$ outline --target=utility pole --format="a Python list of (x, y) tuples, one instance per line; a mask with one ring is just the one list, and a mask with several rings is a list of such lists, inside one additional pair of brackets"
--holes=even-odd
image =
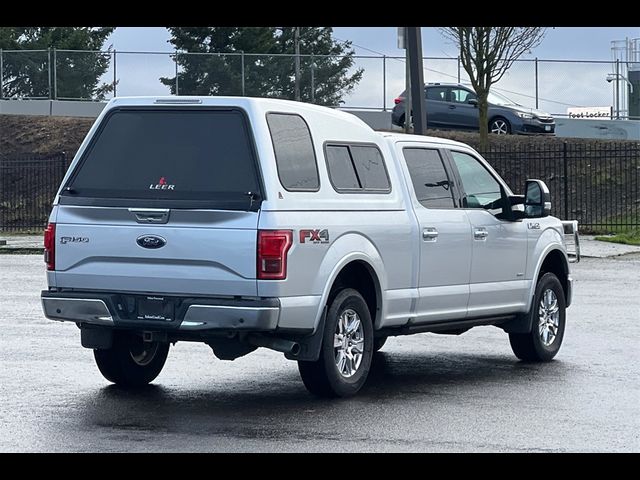
[(406, 37), (410, 76), (410, 81), (411, 99), (410, 110), (412, 114), (414, 126), (413, 133), (419, 135), (426, 135), (426, 112), (424, 82), (421, 33), (421, 27), (407, 27), (407, 33)]
[(300, 76), (301, 78), (300, 69), (300, 27), (295, 27), (294, 34), (295, 61), (295, 75), (294, 98), (297, 102), (301, 100), (300, 87)]

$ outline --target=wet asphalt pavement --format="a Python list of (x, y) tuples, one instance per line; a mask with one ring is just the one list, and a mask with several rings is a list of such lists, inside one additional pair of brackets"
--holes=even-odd
[(41, 256), (1, 255), (0, 268), (0, 451), (83, 451), (102, 452), (167, 451), (640, 451), (640, 255), (603, 259), (585, 259), (573, 268), (576, 285), (574, 304), (569, 310), (564, 344), (555, 361), (542, 365), (520, 364), (512, 354), (506, 334), (494, 327), (478, 327), (459, 337), (428, 334), (392, 338), (376, 357), (368, 384), (355, 399), (326, 401), (309, 396), (299, 378), (296, 365), (277, 353), (263, 349), (230, 363), (217, 360), (205, 344), (179, 343), (172, 348), (164, 370), (149, 389), (135, 393), (124, 391), (103, 380), (94, 363), (92, 352), (80, 346), (79, 331), (74, 324), (51, 322), (42, 317), (38, 291), (46, 286)]

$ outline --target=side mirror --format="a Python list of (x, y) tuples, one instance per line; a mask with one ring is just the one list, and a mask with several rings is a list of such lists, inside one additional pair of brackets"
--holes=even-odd
[(478, 102), (477, 98), (471, 98), (467, 100), (467, 103), (476, 107), (478, 106)]
[(531, 218), (540, 218), (550, 215), (551, 207), (551, 202), (549, 190), (543, 181), (534, 179), (526, 180), (525, 187), (525, 193), (524, 204), (526, 217)]

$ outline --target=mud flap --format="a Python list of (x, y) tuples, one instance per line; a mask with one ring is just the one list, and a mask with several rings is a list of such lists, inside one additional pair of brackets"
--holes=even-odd
[(327, 307), (325, 306), (317, 329), (313, 334), (306, 336), (297, 336), (291, 340), (298, 342), (300, 346), (300, 351), (297, 355), (285, 354), (285, 357), (290, 360), (313, 361), (317, 361), (320, 355), (325, 326), (327, 311)]
[(81, 334), (81, 343), (82, 347), (90, 349), (108, 350), (112, 347), (113, 341), (113, 330), (105, 328), (94, 327), (83, 325), (80, 326)]
[[(513, 320), (497, 325), (507, 333), (528, 333), (532, 331), (533, 325), (532, 319), (533, 317), (531, 309), (530, 312), (520, 314), (516, 316)], [(532, 298), (531, 304), (531, 308), (533, 310), (534, 303)]]

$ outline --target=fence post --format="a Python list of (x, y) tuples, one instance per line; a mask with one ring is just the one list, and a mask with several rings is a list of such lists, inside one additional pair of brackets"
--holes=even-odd
[(535, 57), (535, 99), (536, 109), (540, 108), (539, 107), (539, 86), (538, 65), (538, 57)]
[(242, 96), (245, 96), (245, 52), (241, 50), (241, 90)]
[(113, 53), (113, 98), (117, 97), (117, 63), (116, 50), (114, 50)]
[(460, 84), (461, 82), (461, 71), (460, 56), (458, 56), (457, 59), (457, 83)]
[(313, 55), (311, 55), (311, 62), (310, 66), (311, 80), (310, 78), (311, 86), (311, 90), (310, 94), (311, 98), (311, 103), (314, 104), (315, 102), (315, 61)]
[(0, 50), (0, 99), (4, 98), (3, 97), (3, 52), (1, 48)]
[(175, 66), (175, 95), (179, 97), (179, 90), (178, 69), (178, 53), (176, 49), (175, 52), (174, 58)]
[(619, 67), (619, 59), (616, 59), (616, 68), (615, 75), (616, 73), (615, 86), (616, 108), (616, 119), (620, 119), (620, 105), (619, 96), (620, 92), (619, 83), (620, 76)]
[(53, 49), (53, 100), (57, 99), (57, 52), (55, 46)]
[(563, 144), (563, 168), (564, 200), (564, 220), (569, 220), (568, 203), (569, 194), (568, 185), (568, 169), (567, 146), (566, 140)]
[(52, 72), (51, 67), (51, 63), (52, 59), (51, 54), (51, 49), (49, 46), (48, 51), (48, 70), (47, 68), (48, 76), (48, 94), (50, 101), (52, 98), (52, 85), (51, 76)]
[(383, 111), (387, 112), (386, 111), (386, 60), (386, 55), (383, 55), (382, 61), (383, 63)]

